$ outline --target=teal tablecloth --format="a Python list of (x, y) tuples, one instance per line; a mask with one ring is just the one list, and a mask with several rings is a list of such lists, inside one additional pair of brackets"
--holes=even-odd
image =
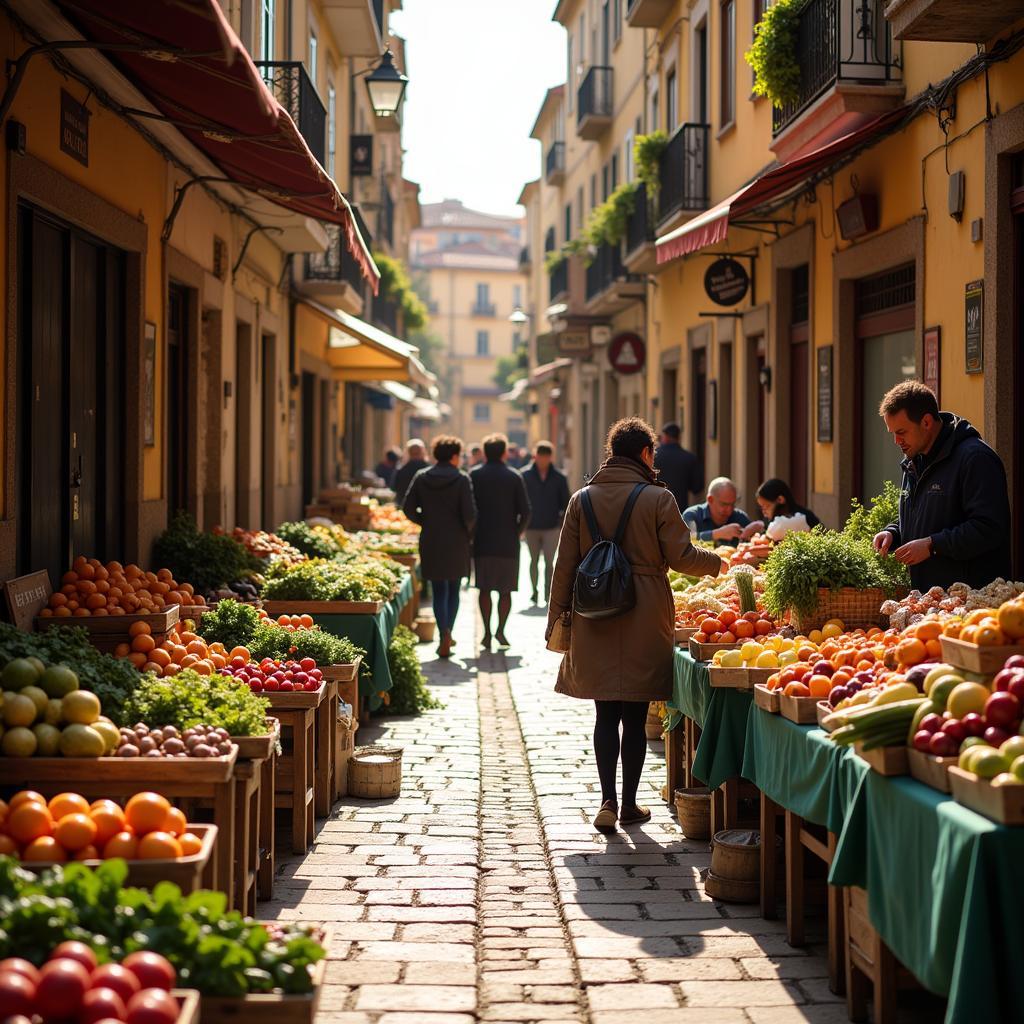
[(397, 594), (375, 615), (335, 614), (315, 614), (315, 620), (324, 630), (338, 637), (346, 637), (367, 651), (365, 663), (369, 673), (360, 673), (360, 694), (368, 699), (370, 709), (375, 710), (382, 704), (379, 694), (392, 688), (392, 681), (387, 658), (387, 650), (398, 623), (401, 611), (412, 598), (414, 585), (412, 575), (407, 573)]
[(713, 789), (741, 773), (748, 716), (752, 705), (752, 692), (711, 687), (707, 663), (697, 662), (686, 652), (678, 648), (675, 653), (673, 695), (667, 704), (670, 715), (670, 728), (675, 728), (684, 716), (691, 719), (703, 730), (693, 760), (692, 773)]

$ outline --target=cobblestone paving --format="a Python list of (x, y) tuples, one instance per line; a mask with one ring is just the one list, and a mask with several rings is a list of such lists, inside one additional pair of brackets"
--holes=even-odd
[(274, 902), (260, 905), (260, 917), (322, 920), (331, 926), (330, 962), (317, 1024), (454, 1024), (560, 1021), (619, 1024), (630, 1010), (642, 1011), (644, 1024), (711, 1020), (723, 1024), (836, 1024), (847, 1019), (844, 1005), (828, 991), (823, 947), (795, 950), (786, 944), (782, 923), (761, 920), (756, 908), (715, 903), (702, 890), (710, 855), (706, 843), (688, 842), (658, 795), (665, 775), (661, 743), (651, 743), (640, 799), (654, 810), (653, 822), (606, 838), (589, 825), (600, 800), (591, 755), (592, 705), (557, 696), (552, 689), (558, 658), (543, 649), (543, 614), (518, 602), (510, 624), (511, 652), (476, 658), (469, 593), (457, 631), (457, 657), (447, 664), (436, 659), (431, 645), (420, 648), (431, 687), (446, 703), (446, 709), (361, 730), (357, 743), (379, 736), (405, 747), (403, 792), (395, 801), (341, 801), (328, 821), (319, 822), (316, 843), (309, 855), (281, 857)]

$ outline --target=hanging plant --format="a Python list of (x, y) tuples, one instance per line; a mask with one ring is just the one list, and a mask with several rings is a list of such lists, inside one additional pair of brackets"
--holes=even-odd
[(806, 0), (777, 0), (766, 11), (756, 27), (752, 47), (743, 55), (755, 73), (754, 94), (770, 99), (774, 107), (781, 108), (796, 103), (800, 95), (801, 70), (797, 54), (797, 40), (800, 14)]
[(403, 312), (405, 330), (419, 330), (426, 324), (428, 317), (427, 308), (413, 287), (404, 263), (399, 259), (377, 252), (373, 257), (380, 273), (379, 292), (380, 297), (397, 304)]
[(545, 254), (544, 263), (544, 269), (549, 276), (555, 273), (556, 270), (565, 262), (567, 255), (562, 249), (552, 249)]
[(595, 247), (605, 244), (612, 246), (619, 244), (625, 234), (628, 218), (635, 211), (638, 182), (622, 184), (602, 203), (591, 212), (585, 234), (588, 242)]
[(638, 180), (643, 183), (649, 200), (655, 199), (660, 188), (660, 160), (668, 145), (668, 135), (663, 131), (657, 130), (646, 135), (637, 136), (634, 142), (634, 161)]

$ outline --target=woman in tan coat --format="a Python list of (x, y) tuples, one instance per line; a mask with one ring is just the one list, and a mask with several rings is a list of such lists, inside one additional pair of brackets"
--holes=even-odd
[[(602, 537), (612, 537), (628, 497), (637, 483), (648, 484), (638, 494), (620, 546), (632, 567), (636, 593), (635, 608), (616, 617), (596, 620), (572, 614), (570, 647), (561, 664), (555, 691), (596, 703), (594, 745), (603, 803), (593, 823), (600, 830), (613, 831), (617, 819), (623, 826), (649, 820), (650, 811), (635, 804), (646, 751), (645, 725), (649, 701), (668, 700), (673, 690), (674, 604), (667, 576), (668, 568), (693, 575), (717, 575), (722, 566), (717, 554), (691, 546), (689, 532), (671, 492), (657, 478), (653, 465), (656, 435), (644, 420), (633, 417), (613, 423), (606, 442), (607, 458), (589, 484), (589, 494)], [(577, 492), (570, 500), (560, 534), (550, 594), (548, 635), (563, 612), (570, 611), (577, 568), (593, 543)], [(621, 812), (616, 791), (616, 769), (621, 754), (623, 774)]]

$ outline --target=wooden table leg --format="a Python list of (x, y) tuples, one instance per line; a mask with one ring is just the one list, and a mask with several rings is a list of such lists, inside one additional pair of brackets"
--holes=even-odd
[(259, 844), (260, 860), (257, 881), (257, 894), (259, 900), (268, 900), (272, 898), (275, 866), (275, 849), (274, 794), (277, 753), (273, 752), (262, 764), (260, 788), (261, 794), (259, 809)]
[[(829, 979), (830, 990), (837, 995), (843, 995), (845, 988), (844, 954), (845, 942), (845, 913), (842, 889), (837, 886), (827, 885), (827, 916)], [(837, 848), (838, 838), (835, 833), (829, 831), (827, 844), (829, 865), (831, 865)]]
[(334, 768), (337, 752), (336, 727), (338, 698), (336, 682), (329, 682), (327, 696), (315, 712), (316, 731), (315, 788), (316, 816), (325, 817), (329, 815), (333, 802), (334, 786)]
[(314, 783), (313, 761), (315, 740), (311, 734), (314, 712), (310, 710), (296, 713), (293, 722), (293, 785), (291, 805), (292, 809), (292, 844), (294, 853), (305, 853), (311, 843), (314, 825), (312, 804), (309, 798), (309, 789)]
[(315, 776), (316, 722), (315, 711), (310, 710), (305, 713), (305, 727), (303, 731), (305, 739), (305, 778), (307, 782), (307, 787), (304, 791), (305, 825), (304, 829), (306, 838), (305, 850), (312, 845), (315, 832)]
[[(216, 870), (216, 886), (230, 897), (233, 892), (233, 870), (235, 855), (235, 837), (230, 835), (235, 821), (235, 784), (233, 780), (218, 784), (214, 788), (213, 804), (215, 821), (225, 824), (218, 836), (215, 850)], [(230, 833), (224, 834), (225, 827)]]
[(666, 745), (667, 803), (674, 803), (674, 795), (676, 790), (685, 786), (685, 721), (681, 721), (667, 734)]
[(246, 905), (246, 898), (249, 874), (252, 870), (256, 854), (255, 850), (250, 844), (250, 829), (252, 785), (253, 777), (258, 778), (258, 766), (249, 761), (236, 766), (235, 819), (235, 884), (232, 893), (232, 907), (244, 914), (251, 913)]
[(802, 946), (804, 942), (804, 849), (801, 840), (800, 833), (802, 818), (786, 809), (785, 816), (786, 913), (787, 941), (792, 946)]
[(760, 896), (762, 917), (774, 920), (777, 916), (777, 843), (779, 806), (761, 792), (760, 801), (760, 867), (761, 875)]

